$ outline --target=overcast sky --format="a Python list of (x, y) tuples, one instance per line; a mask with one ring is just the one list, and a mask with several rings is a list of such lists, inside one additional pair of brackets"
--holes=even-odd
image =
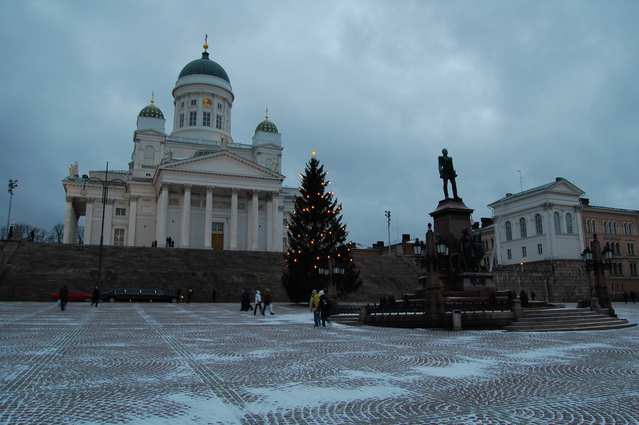
[(47, 229), (64, 222), (65, 202), (61, 180), (68, 175), (68, 165), (78, 160), (80, 174), (103, 168), (108, 160), (111, 169), (126, 170), (131, 157), (137, 115), (155, 93), (155, 102), (168, 119), (166, 131), (170, 134), (173, 114), (172, 90), (183, 66), (201, 57), (204, 34), (209, 34), (209, 56), (227, 71), (233, 88), (232, 135), (236, 142), (250, 143), (256, 126), (264, 119), (265, 107), (282, 135), (284, 185), (296, 188), (313, 149), (329, 174), (351, 240), (366, 245), (388, 238), (385, 211), (391, 210), (391, 241), (406, 233), (423, 239), (431, 213), (443, 197), (436, 160), (445, 146), (454, 159), (459, 195), (474, 212), (473, 220), (492, 216), (486, 205), (504, 196), (564, 177), (582, 189), (594, 205), (639, 210), (639, 1), (239, 1), (0, 1), (0, 91), (2, 95), (0, 177), (0, 225), (6, 225), (9, 199), (7, 180), (18, 179), (10, 219)]

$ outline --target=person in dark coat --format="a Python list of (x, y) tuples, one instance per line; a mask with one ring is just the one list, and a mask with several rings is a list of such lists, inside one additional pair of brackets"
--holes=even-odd
[(189, 304), (193, 295), (193, 291), (192, 287), (189, 287), (189, 289), (187, 291), (186, 303)]
[(68, 295), (69, 291), (66, 285), (63, 285), (59, 292), (59, 297), (61, 309), (63, 311), (65, 310), (68, 299)]
[(272, 306), (272, 298), (269, 289), (266, 289), (264, 293), (262, 298), (264, 305), (262, 311), (262, 315), (265, 315), (265, 310), (268, 308), (271, 315), (273, 315), (274, 314)]
[(242, 294), (241, 299), (241, 310), (239, 311), (247, 311), (251, 310), (252, 311), (253, 309), (250, 303), (250, 297), (247, 289), (245, 289)]
[(92, 296), (91, 306), (93, 306), (95, 303), (95, 308), (96, 306), (97, 308), (100, 297), (99, 287), (96, 285), (94, 288)]
[(626, 303), (628, 302), (628, 295), (626, 291), (624, 290), (622, 294), (622, 296), (625, 304)]
[(633, 289), (630, 294), (630, 298), (633, 304), (635, 304), (636, 299), (636, 295)]
[(325, 327), (327, 322), (330, 324), (330, 317), (332, 306), (331, 302), (327, 295), (326, 296), (323, 290), (319, 292), (320, 295), (319, 306), (321, 313), (321, 318), (322, 326)]
[(216, 301), (216, 291), (214, 288), (212, 291), (212, 302), (215, 303)]

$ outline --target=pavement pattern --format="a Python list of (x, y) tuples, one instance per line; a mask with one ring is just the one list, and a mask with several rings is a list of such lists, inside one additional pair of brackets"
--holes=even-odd
[[(275, 315), (256, 316), (251, 312), (239, 312), (239, 304), (146, 304), (114, 303), (90, 307), (89, 303), (69, 303), (65, 312), (52, 303), (1, 302), (0, 311), (0, 424), (457, 424), (639, 424), (639, 327), (606, 331), (531, 333), (510, 333), (499, 331), (461, 331), (382, 328), (333, 324), (325, 328), (313, 326), (312, 313), (299, 306), (275, 304)], [(614, 303), (618, 316), (639, 323), (639, 304)]]

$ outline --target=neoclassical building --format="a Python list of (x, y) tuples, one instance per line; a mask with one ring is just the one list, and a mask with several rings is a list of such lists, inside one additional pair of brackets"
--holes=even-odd
[[(553, 182), (515, 194), (509, 194), (487, 206), (493, 210), (494, 230), (494, 239), (491, 238), (490, 246), (494, 265), (498, 264), (503, 266), (547, 260), (581, 260), (581, 253), (585, 248), (582, 230), (582, 208), (580, 199), (585, 193), (566, 179), (558, 178)], [(488, 232), (483, 237), (488, 237)]]
[(285, 178), (281, 173), (282, 150), (281, 135), (267, 116), (256, 128), (251, 143), (236, 143), (231, 134), (231, 114), (234, 96), (228, 75), (219, 64), (211, 60), (205, 42), (202, 57), (187, 64), (180, 73), (173, 89), (174, 105), (171, 134), (165, 132), (166, 117), (153, 101), (139, 112), (133, 138), (133, 151), (127, 171), (106, 170), (80, 175), (77, 164), (71, 166), (69, 176), (62, 181), (66, 197), (64, 243), (76, 243), (79, 219), (84, 216), (84, 244), (99, 244), (103, 232), (105, 245), (140, 246), (165, 246), (168, 238), (179, 248), (273, 251), (280, 252), (285, 248), (287, 219), (293, 208), (293, 199), (297, 191), (281, 186)]

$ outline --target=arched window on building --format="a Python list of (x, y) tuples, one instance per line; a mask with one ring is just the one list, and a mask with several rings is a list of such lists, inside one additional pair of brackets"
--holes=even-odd
[(618, 234), (618, 223), (615, 221), (613, 221), (612, 224), (612, 234)]
[(537, 213), (535, 216), (535, 223), (536, 235), (542, 235), (543, 233), (543, 225), (542, 218), (541, 214)]
[(587, 219), (586, 222), (587, 233), (593, 233), (592, 227), (593, 228), (592, 224), (592, 220), (591, 219)]
[(618, 241), (615, 245), (616, 249), (616, 253), (617, 255), (621, 255), (621, 245)]
[(566, 233), (569, 234), (573, 234), (573, 224), (572, 215), (569, 213), (567, 213), (565, 218), (566, 226)]
[(560, 234), (561, 232), (561, 218), (559, 213), (557, 212), (556, 211), (553, 215), (554, 226), (555, 234)]
[(527, 225), (526, 220), (523, 216), (519, 221), (520, 227), (520, 232), (521, 238), (526, 238), (527, 236)]
[(512, 223), (509, 221), (508, 220), (505, 224), (506, 238), (507, 241), (511, 241), (513, 239), (512, 232)]
[(593, 219), (592, 222), (592, 232), (593, 234), (598, 232), (598, 225), (597, 221)]

